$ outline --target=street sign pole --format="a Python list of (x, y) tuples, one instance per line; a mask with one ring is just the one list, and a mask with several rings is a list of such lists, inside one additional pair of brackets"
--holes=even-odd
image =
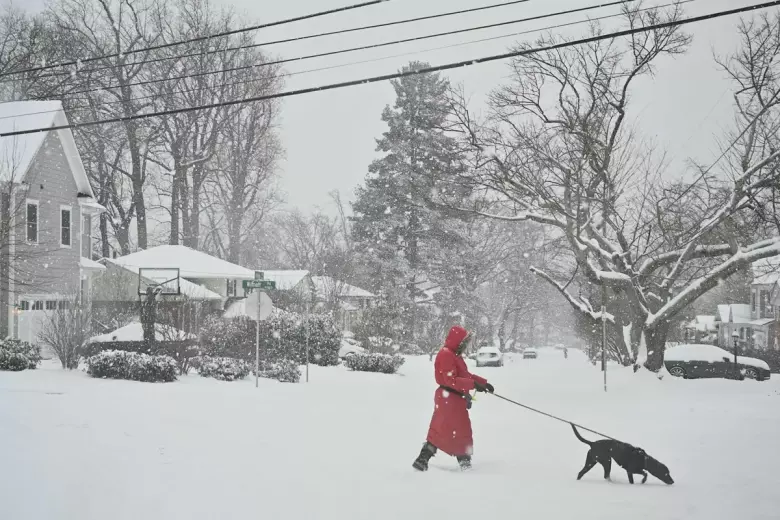
[(260, 333), (261, 311), (261, 306), (258, 299), (257, 311), (256, 330), (256, 360), (255, 369), (256, 389), (259, 385), (259, 355)]
[(306, 382), (309, 383), (309, 361), (310, 357), (309, 346), (309, 338), (310, 316), (309, 304), (307, 301), (306, 310), (306, 332), (305, 336), (306, 356)]

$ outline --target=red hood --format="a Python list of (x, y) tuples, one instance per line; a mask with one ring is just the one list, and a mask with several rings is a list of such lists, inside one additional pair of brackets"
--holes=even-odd
[(454, 325), (450, 330), (445, 340), (444, 347), (448, 349), (453, 352), (457, 353), (457, 350), (464, 338), (469, 334), (467, 330), (459, 325)]

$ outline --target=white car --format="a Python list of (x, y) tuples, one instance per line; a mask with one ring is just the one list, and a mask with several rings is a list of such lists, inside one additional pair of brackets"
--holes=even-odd
[(523, 359), (537, 359), (538, 355), (538, 350), (532, 347), (530, 347), (523, 350)]
[(495, 366), (499, 367), (503, 366), (503, 355), (499, 349), (495, 347), (485, 346), (479, 349), (476, 354), (476, 367), (489, 366)]

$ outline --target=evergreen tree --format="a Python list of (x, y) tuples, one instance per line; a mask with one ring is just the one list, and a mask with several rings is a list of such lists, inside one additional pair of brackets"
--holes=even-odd
[[(375, 290), (391, 294), (402, 288), (407, 338), (412, 338), (416, 327), (415, 299), (419, 294), (419, 284), (426, 279), (428, 262), (443, 249), (455, 246), (458, 238), (447, 230), (446, 223), (440, 216), (425, 207), (431, 193), (448, 193), (450, 200), (454, 195), (455, 177), (461, 173), (463, 167), (457, 141), (446, 132), (449, 109), (447, 98), (449, 82), (436, 74), (416, 74), (402, 77), (392, 82), (397, 98), (393, 107), (387, 106), (382, 113), (382, 120), (389, 126), (377, 143), (377, 151), (385, 154), (370, 165), (364, 186), (358, 188), (356, 200), (353, 204), (353, 237), (358, 252), (362, 254), (369, 281)], [(404, 72), (425, 68), (427, 64), (415, 62), (403, 68)]]

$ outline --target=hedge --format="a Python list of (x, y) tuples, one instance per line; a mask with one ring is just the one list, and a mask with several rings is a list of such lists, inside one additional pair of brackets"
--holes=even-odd
[(169, 356), (161, 355), (150, 355), (133, 352), (109, 350), (101, 352), (86, 359), (87, 372), (91, 377), (114, 379), (122, 379), (145, 382), (167, 382), (176, 381), (177, 367), (176, 361)]
[(4, 339), (0, 341), (0, 370), (9, 371), (22, 371), (28, 369), (35, 369), (41, 361), (41, 354), (40, 347), (29, 343), (14, 339)]
[(354, 371), (376, 372), (390, 374), (394, 374), (402, 366), (406, 359), (399, 355), (377, 354), (370, 354), (356, 353), (347, 357), (344, 362), (347, 367)]

